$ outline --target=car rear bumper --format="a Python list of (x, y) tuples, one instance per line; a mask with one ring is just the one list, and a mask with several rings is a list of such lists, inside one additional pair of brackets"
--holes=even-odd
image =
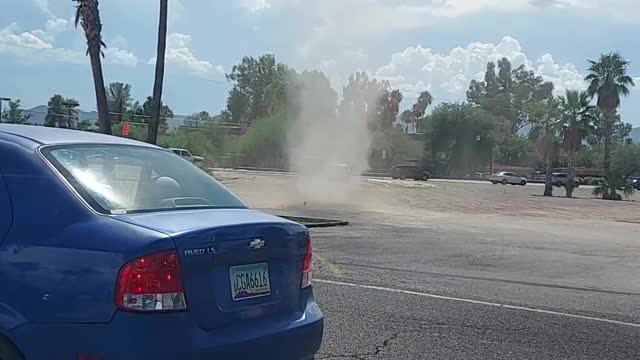
[(105, 360), (138, 360), (142, 359), (167, 360), (183, 359), (189, 360), (246, 359), (254, 358), (286, 360), (302, 360), (311, 359), (319, 349), (323, 334), (323, 315), (310, 294), (304, 313), (298, 318), (285, 317), (273, 319), (254, 320), (249, 323), (207, 331), (202, 330), (195, 325), (189, 312), (151, 315), (118, 312), (109, 324), (27, 324), (14, 329), (11, 336), (25, 355), (27, 360), (61, 359), (77, 360), (79, 353), (96, 355)]

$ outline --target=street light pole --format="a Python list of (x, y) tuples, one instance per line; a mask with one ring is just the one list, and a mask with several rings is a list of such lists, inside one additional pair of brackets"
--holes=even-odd
[(2, 102), (5, 101), (9, 102), (12, 100), (9, 98), (0, 98), (0, 122), (2, 121), (1, 116), (2, 118)]

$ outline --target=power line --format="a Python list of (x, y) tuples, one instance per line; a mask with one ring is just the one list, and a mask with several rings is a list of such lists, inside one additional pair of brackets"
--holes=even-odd
[[(182, 119), (188, 121), (193, 121), (199, 124), (205, 124), (210, 123), (224, 129), (238, 129), (236, 128), (247, 129), (252, 126), (247, 125), (242, 125), (226, 122), (220, 122), (209, 120), (194, 120)], [(47, 112), (31, 110), (20, 110), (23, 112), (30, 114), (50, 115), (58, 117), (67, 118), (80, 119), (78, 114), (69, 114), (53, 112)], [(111, 124), (129, 123), (133, 125), (148, 126), (149, 124), (145, 122), (111, 120)], [(180, 125), (179, 129), (186, 129), (211, 130), (206, 128), (197, 126)], [(98, 118), (84, 118), (83, 121), (90, 121), (97, 122)], [(121, 113), (115, 113), (111, 112), (110, 115), (118, 115)], [(167, 120), (172, 118), (165, 117)], [(145, 115), (144, 115), (144, 117), (150, 117)], [(130, 114), (124, 114), (128, 116)]]

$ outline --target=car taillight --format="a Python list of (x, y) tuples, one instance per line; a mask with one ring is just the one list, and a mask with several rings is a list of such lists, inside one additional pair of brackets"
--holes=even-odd
[(187, 307), (182, 279), (179, 257), (176, 249), (152, 254), (135, 259), (121, 267), (116, 286), (116, 306), (121, 310), (142, 312), (186, 310)]
[(301, 288), (306, 288), (311, 286), (312, 278), (312, 246), (311, 237), (307, 234), (307, 239), (305, 255), (303, 260)]

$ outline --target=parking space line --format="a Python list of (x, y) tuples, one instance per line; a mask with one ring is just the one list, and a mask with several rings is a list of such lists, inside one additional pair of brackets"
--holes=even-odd
[(351, 287), (397, 293), (444, 300), (454, 301), (500, 308), (524, 311), (536, 313), (546, 314), (566, 317), (585, 320), (594, 321), (618, 325), (640, 328), (640, 324), (609, 319), (586, 316), (535, 308), (490, 302), (470, 299), (460, 298), (406, 290), (370, 285), (320, 279), (313, 279), (314, 282)]

